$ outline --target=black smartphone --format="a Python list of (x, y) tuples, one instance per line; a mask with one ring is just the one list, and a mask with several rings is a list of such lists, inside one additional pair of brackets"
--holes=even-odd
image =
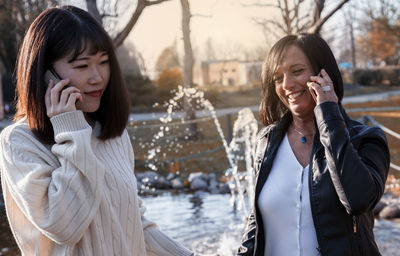
[(62, 79), (55, 70), (51, 67), (45, 72), (44, 79), (47, 86), (52, 79), (55, 85), (56, 84), (62, 80)]
[[(312, 97), (315, 102), (316, 104), (317, 102), (317, 97), (316, 93), (314, 89), (309, 88), (310, 93)], [(322, 77), (320, 71), (319, 73), (314, 76), (318, 76)]]

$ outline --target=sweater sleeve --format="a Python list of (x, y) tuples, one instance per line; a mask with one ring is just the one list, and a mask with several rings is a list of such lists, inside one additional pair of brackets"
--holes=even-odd
[(174, 240), (164, 234), (158, 227), (155, 223), (148, 220), (144, 217), (145, 208), (142, 201), (139, 197), (139, 203), (140, 211), (142, 215), (142, 221), (145, 241), (146, 247), (146, 251), (148, 256), (188, 256), (193, 255), (193, 253)]
[[(140, 211), (146, 249), (147, 256), (187, 256), (194, 255), (191, 251), (182, 246), (181, 244), (165, 235), (154, 222), (147, 220), (144, 215), (146, 209), (141, 198), (138, 195), (138, 206)], [(124, 145), (126, 152), (130, 152), (129, 153), (130, 164), (132, 165), (132, 169), (134, 169), (134, 155), (133, 148), (128, 134), (125, 130), (124, 135), (126, 139)]]
[(92, 130), (86, 121), (81, 110), (58, 115), (50, 119), (53, 125), (56, 143), (52, 146), (51, 151), (56, 157), (46, 154), (45, 146), (29, 134), (14, 129), (8, 134), (2, 134), (1, 142), (2, 146), (2, 165), (3, 177), (14, 200), (27, 219), (41, 231), (46, 236), (58, 243), (72, 245), (79, 241), (87, 229), (99, 207), (102, 194), (102, 186), (104, 175), (104, 169), (98, 163), (91, 147), (91, 138)]

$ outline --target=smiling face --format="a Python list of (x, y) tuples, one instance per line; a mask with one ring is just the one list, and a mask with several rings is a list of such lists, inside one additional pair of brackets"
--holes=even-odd
[(100, 106), (100, 100), (110, 80), (110, 71), (109, 58), (106, 52), (102, 51), (92, 54), (90, 47), (86, 47), (85, 51), (80, 54), (76, 58), (71, 60), (71, 55), (68, 55), (52, 63), (54, 69), (59, 74), (61, 78), (65, 79), (69, 78), (70, 82), (69, 86), (73, 86), (79, 89), (83, 99), (83, 101), (78, 101), (76, 105), (77, 110), (81, 110), (85, 113), (91, 113), (97, 111)]
[(278, 65), (273, 77), (274, 79), (275, 89), (276, 93), (282, 102), (291, 112), (294, 117), (305, 117), (314, 114), (313, 110), (315, 106), (315, 103), (309, 90), (306, 82), (310, 81), (310, 76), (314, 76), (314, 72), (308, 59), (302, 50), (297, 45), (289, 45), (287, 48), (281, 63)]

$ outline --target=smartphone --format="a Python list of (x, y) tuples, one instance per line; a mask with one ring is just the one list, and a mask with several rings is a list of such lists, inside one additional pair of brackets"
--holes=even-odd
[(54, 84), (56, 84), (62, 80), (62, 79), (52, 67), (50, 67), (45, 73), (44, 78), (46, 85), (48, 85), (51, 79), (52, 81), (53, 79)]
[[(316, 104), (317, 102), (317, 97), (316, 93), (314, 89), (309, 88), (310, 93), (315, 102)], [(318, 76), (322, 77), (320, 71), (318, 74), (315, 75)]]
[[(51, 79), (52, 81), (53, 79), (54, 84), (56, 84), (62, 80), (62, 79), (54, 69), (54, 68), (51, 67), (45, 72), (44, 79), (47, 87)], [(67, 85), (61, 90), (63, 90), (69, 87), (69, 85)], [(77, 99), (76, 103), (78, 101)]]
[(316, 93), (314, 89), (309, 88), (310, 93), (312, 97), (315, 102), (316, 104), (317, 102), (317, 97)]

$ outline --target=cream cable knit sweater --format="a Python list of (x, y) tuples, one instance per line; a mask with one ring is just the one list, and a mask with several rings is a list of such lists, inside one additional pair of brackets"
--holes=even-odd
[(136, 180), (133, 172), (134, 166), (133, 150), (126, 129), (120, 137), (103, 141), (96, 139), (100, 129), (98, 124), (92, 129), (86, 121), (81, 110), (58, 115), (50, 119), (54, 128), (56, 145), (46, 146), (38, 141), (29, 129), (24, 119), (4, 129), (1, 134), (1, 178), (7, 214), (14, 236), (23, 255), (48, 255), (61, 256), (65, 255), (124, 256), (186, 256), (192, 253), (162, 233), (155, 224), (147, 220), (143, 216), (145, 210), (141, 200), (137, 195)]

